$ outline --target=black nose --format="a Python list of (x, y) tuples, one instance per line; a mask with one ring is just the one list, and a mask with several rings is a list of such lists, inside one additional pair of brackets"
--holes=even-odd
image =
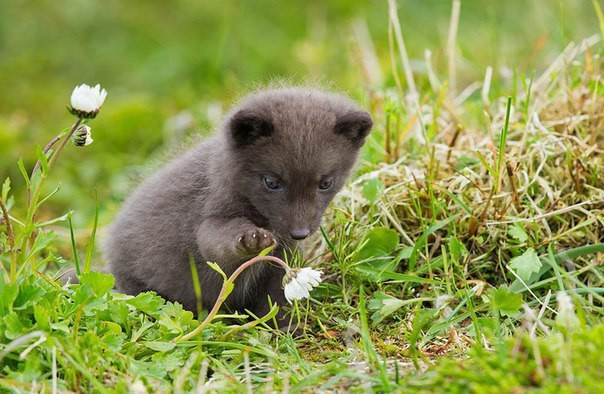
[(295, 240), (301, 240), (306, 238), (310, 234), (310, 230), (308, 229), (295, 229), (290, 232), (290, 234), (291, 238)]

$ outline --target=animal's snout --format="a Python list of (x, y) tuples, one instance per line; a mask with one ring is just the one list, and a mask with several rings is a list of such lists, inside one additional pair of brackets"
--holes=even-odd
[(290, 235), (292, 239), (296, 240), (300, 240), (304, 239), (308, 237), (310, 233), (310, 230), (308, 229), (302, 228), (304, 229), (295, 229), (290, 232)]

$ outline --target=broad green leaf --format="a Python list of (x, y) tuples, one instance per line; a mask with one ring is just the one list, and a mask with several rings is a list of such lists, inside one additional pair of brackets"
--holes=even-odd
[(48, 329), (50, 326), (50, 316), (47, 308), (39, 304), (35, 304), (33, 308), (34, 308), (34, 317), (38, 328), (44, 330)]
[(459, 262), (462, 256), (467, 255), (467, 250), (464, 244), (456, 237), (451, 237), (449, 243), (449, 250), (454, 260), (454, 261)]
[(176, 342), (167, 342), (153, 341), (149, 341), (144, 343), (146, 347), (147, 347), (155, 351), (161, 352), (165, 352), (171, 350), (176, 346)]
[(11, 312), (3, 316), (2, 320), (5, 326), (4, 336), (11, 340), (15, 339), (23, 335), (23, 333), (29, 331), (29, 327), (24, 326), (24, 322), (29, 322), (28, 318), (22, 321), (21, 320), (16, 312)]
[[(573, 260), (579, 257), (597, 253), (604, 253), (604, 243), (598, 243), (600, 244), (587, 245), (562, 251), (559, 252), (550, 259), (541, 261), (549, 264), (543, 264), (538, 272), (533, 273), (529, 281), (525, 281), (526, 284), (530, 284), (534, 283), (546, 273), (552, 269), (554, 265), (566, 260)], [(514, 292), (522, 292), (526, 291), (526, 286), (517, 279), (510, 285), (510, 289)]]
[(181, 356), (175, 352), (169, 352), (167, 353), (156, 353), (151, 357), (151, 362), (160, 366), (161, 366), (162, 370), (166, 372), (176, 371), (176, 370), (180, 371), (183, 366), (183, 361)]
[(120, 351), (122, 347), (124, 341), (122, 337), (120, 335), (113, 333), (108, 333), (101, 338), (102, 342), (113, 351), (116, 352)]
[(107, 305), (106, 301), (102, 298), (96, 296), (92, 286), (88, 283), (80, 284), (74, 294), (74, 307), (78, 309), (82, 308), (85, 313), (89, 315), (95, 312), (107, 309)]
[(365, 265), (360, 265), (355, 268), (358, 272), (366, 275), (369, 280), (376, 281), (387, 281), (405, 283), (405, 282), (416, 283), (438, 283), (437, 281), (420, 277), (415, 275), (399, 273), (395, 272), (376, 269), (372, 267)]
[(166, 313), (162, 313), (158, 321), (161, 326), (163, 326), (168, 329), (168, 331), (172, 333), (179, 334), (183, 332), (183, 330), (181, 326), (178, 321), (177, 321), (172, 317)]
[(114, 322), (110, 321), (103, 321), (102, 324), (104, 329), (113, 334), (119, 335), (123, 332), (121, 326), (118, 324)]
[(4, 284), (3, 275), (0, 275), (0, 314), (4, 315), (12, 311), (13, 305), (19, 293), (19, 289), (17, 284)]
[(32, 275), (22, 281), (19, 286), (19, 293), (13, 305), (14, 309), (25, 309), (28, 305), (35, 304), (39, 299), (45, 292), (40, 286), (39, 284), (34, 281)]
[[(109, 304), (109, 313), (110, 319), (114, 322), (119, 326), (120, 325), (124, 326), (127, 324), (130, 313), (130, 308), (122, 301), (117, 302), (113, 302)], [(113, 296), (112, 299), (116, 299)]]
[(70, 321), (68, 320), (63, 320), (63, 321), (56, 323), (51, 323), (50, 326), (54, 331), (58, 331), (62, 332), (66, 334), (70, 334), (72, 326), (70, 325)]
[(523, 303), (523, 299), (521, 295), (516, 293), (512, 293), (508, 288), (507, 285), (503, 285), (496, 289), (491, 289), (488, 294), (489, 299), (491, 303), (491, 307), (493, 311), (502, 315), (512, 317), (518, 314)]
[(404, 259), (409, 259), (413, 251), (413, 247), (408, 246), (400, 249), (400, 251), (397, 255), (395, 259), (397, 261), (406, 260)]
[(114, 287), (115, 281), (113, 275), (100, 272), (96, 271), (90, 271), (80, 275), (79, 278), (81, 285), (87, 284), (91, 286), (93, 290), (97, 297), (102, 297), (109, 291)]
[(363, 187), (363, 194), (366, 199), (370, 202), (374, 202), (382, 193), (384, 189), (384, 185), (379, 178), (375, 177), (364, 182)]
[(155, 318), (159, 317), (161, 313), (160, 307), (166, 302), (154, 292), (145, 292), (137, 295), (136, 297), (126, 300), (126, 303), (133, 306), (137, 309)]
[(166, 375), (166, 371), (161, 363), (153, 362), (147, 362), (140, 360), (132, 358), (129, 362), (129, 367), (128, 374), (132, 376), (144, 376), (153, 377), (160, 380), (165, 379)]
[(40, 252), (44, 250), (56, 239), (58, 235), (53, 231), (49, 231), (45, 232), (43, 231), (39, 231), (36, 237), (33, 245), (30, 251), (25, 260), (27, 262), (34, 256)]
[(402, 307), (405, 303), (404, 301), (392, 296), (382, 292), (375, 292), (372, 299), (368, 301), (367, 305), (368, 309), (377, 311), (372, 314), (371, 318), (374, 326), (390, 315), (395, 312)]
[(397, 232), (391, 229), (383, 227), (376, 227), (367, 233), (363, 242), (363, 245), (357, 256), (358, 260), (363, 260), (371, 258), (389, 256), (396, 248), (399, 244), (399, 236)]
[(528, 282), (532, 274), (539, 271), (542, 266), (542, 263), (538, 256), (533, 248), (529, 248), (521, 255), (514, 258), (510, 261), (509, 265), (523, 281)]
[(508, 229), (508, 234), (513, 238), (522, 243), (526, 242), (528, 239), (528, 235), (524, 230), (519, 224), (515, 224)]

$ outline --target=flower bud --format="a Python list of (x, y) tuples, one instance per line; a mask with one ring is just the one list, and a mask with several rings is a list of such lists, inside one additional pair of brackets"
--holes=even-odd
[(80, 125), (77, 129), (72, 136), (72, 141), (75, 145), (80, 147), (90, 145), (93, 141), (91, 134), (91, 128), (86, 125)]

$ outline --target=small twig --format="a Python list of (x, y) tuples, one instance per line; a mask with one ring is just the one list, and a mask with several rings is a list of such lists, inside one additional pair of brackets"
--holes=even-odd
[(513, 201), (517, 209), (521, 209), (519, 205), (520, 201), (517, 187), (516, 182), (515, 175), (516, 171), (513, 169), (511, 164), (506, 159), (506, 168), (512, 190)]
[(462, 128), (461, 124), (457, 124), (457, 126), (454, 133), (452, 138), (448, 145), (449, 149), (448, 150), (446, 159), (448, 163), (449, 162), (451, 157), (452, 151), (462, 130)]

